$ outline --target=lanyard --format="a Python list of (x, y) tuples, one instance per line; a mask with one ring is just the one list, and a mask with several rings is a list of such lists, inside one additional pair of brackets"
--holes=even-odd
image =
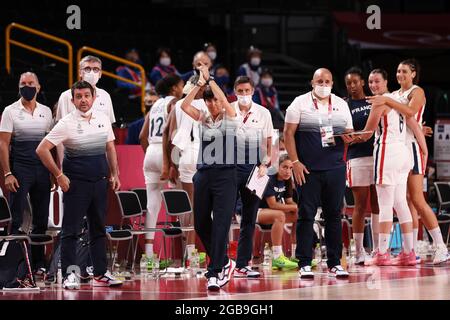
[(246, 123), (252, 112), (248, 112), (244, 118), (243, 121), (244, 125)]
[[(331, 99), (331, 95), (329, 96), (328, 109), (328, 121), (332, 126), (332, 121), (331, 123), (332, 117), (332, 108)], [(323, 124), (322, 116), (319, 111), (317, 100), (312, 96), (313, 103), (316, 110), (318, 111), (319, 115), (319, 125), (322, 126)]]

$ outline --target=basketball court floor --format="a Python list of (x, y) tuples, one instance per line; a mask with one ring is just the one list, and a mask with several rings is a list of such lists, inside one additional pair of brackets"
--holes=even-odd
[[(350, 267), (350, 277), (346, 280), (339, 280), (329, 276), (325, 270), (317, 270), (313, 280), (300, 280), (297, 271), (280, 271), (262, 270), (262, 277), (258, 279), (250, 279), (234, 278), (218, 292), (207, 292), (206, 287), (206, 279), (201, 276), (197, 277), (186, 274), (179, 275), (171, 274), (161, 274), (158, 279), (149, 278), (144, 280), (138, 275), (131, 280), (125, 281), (123, 286), (114, 288), (106, 288), (92, 287), (90, 283), (82, 285), (80, 290), (72, 291), (62, 289), (61, 285), (54, 285), (43, 287), (37, 292), (0, 292), (0, 300), (450, 300), (450, 263), (438, 266), (432, 266), (425, 262), (418, 266), (408, 267), (389, 266), (385, 267), (366, 267), (354, 266)], [(37, 285), (44, 286), (43, 282)]]

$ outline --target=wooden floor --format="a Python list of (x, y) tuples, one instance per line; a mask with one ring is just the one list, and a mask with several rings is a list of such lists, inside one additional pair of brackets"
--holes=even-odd
[(298, 300), (368, 300), (410, 300), (450, 300), (450, 263), (436, 267), (423, 263), (419, 266), (411, 267), (351, 267), (349, 280), (337, 280), (327, 274), (325, 270), (323, 272), (317, 271), (314, 280), (299, 280), (297, 271), (265, 271), (260, 279), (233, 279), (219, 292), (211, 293), (206, 290), (206, 280), (202, 277), (198, 278), (185, 275), (180, 277), (164, 276), (157, 280), (151, 279), (141, 280), (138, 275), (134, 280), (126, 281), (122, 287), (114, 288), (93, 288), (90, 284), (82, 285), (81, 290), (73, 291), (64, 290), (60, 286), (56, 285), (41, 288), (40, 292), (22, 292), (18, 293), (0, 292), (0, 300), (179, 300), (183, 299), (194, 300)]

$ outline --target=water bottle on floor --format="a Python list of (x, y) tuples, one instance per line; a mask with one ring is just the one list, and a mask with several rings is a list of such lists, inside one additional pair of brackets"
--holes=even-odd
[(160, 268), (159, 259), (156, 253), (155, 253), (152, 260), (152, 274), (154, 279), (157, 279), (159, 276), (159, 272)]
[(191, 256), (190, 261), (190, 268), (192, 276), (196, 276), (197, 272), (198, 272), (200, 267), (199, 262), (199, 255), (197, 249), (194, 249)]
[(271, 268), (272, 257), (272, 253), (268, 243), (265, 243), (264, 252), (263, 252), (264, 254), (263, 267), (269, 269)]
[(320, 246), (320, 243), (317, 243), (315, 250), (314, 258), (316, 261), (317, 265), (319, 265), (321, 263), (322, 259), (322, 254)]
[(148, 274), (147, 265), (147, 258), (146, 254), (142, 254), (142, 256), (140, 262), (140, 274), (142, 279), (146, 278), (147, 274)]

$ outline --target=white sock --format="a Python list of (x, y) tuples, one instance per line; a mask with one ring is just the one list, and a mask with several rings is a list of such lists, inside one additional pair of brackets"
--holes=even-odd
[(389, 246), (389, 242), (390, 234), (386, 234), (380, 233), (379, 236), (379, 250), (380, 254), (383, 254), (387, 252)]
[(145, 246), (145, 252), (147, 257), (152, 257), (153, 255), (153, 244), (149, 243), (146, 243)]
[(411, 232), (409, 233), (404, 233), (402, 234), (403, 242), (403, 249), (404, 253), (408, 254), (414, 249), (413, 247), (414, 243), (413, 238), (413, 233)]
[(418, 235), (418, 228), (413, 228), (413, 247), (414, 251), (417, 251), (417, 247)]
[(283, 253), (281, 244), (280, 246), (272, 246), (273, 258), (276, 259), (280, 257)]
[(377, 248), (378, 250), (379, 238), (379, 215), (377, 214), (371, 214), (371, 224), (372, 232), (373, 248), (374, 252)]
[(193, 244), (189, 244), (191, 245), (186, 245), (187, 254), (188, 258), (192, 256), (192, 252), (194, 251), (195, 247), (195, 245)]
[(355, 240), (356, 253), (358, 253), (363, 249), (363, 245), (364, 233), (353, 233), (353, 236)]
[(295, 257), (295, 253), (297, 245), (295, 244), (291, 244), (291, 257)]
[(433, 244), (435, 245), (439, 245), (444, 244), (442, 235), (441, 231), (439, 227), (434, 228), (436, 229), (429, 230), (429, 232), (433, 240)]

